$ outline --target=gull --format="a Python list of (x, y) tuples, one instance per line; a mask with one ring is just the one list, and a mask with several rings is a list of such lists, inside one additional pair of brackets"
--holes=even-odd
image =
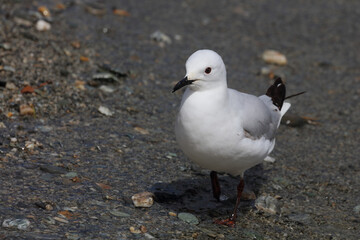
[(270, 153), (274, 149), (276, 132), (279, 126), (282, 117), (290, 107), (290, 103), (284, 102), (286, 90), (281, 78), (277, 77), (274, 82), (268, 89), (265, 95), (259, 97), (234, 90), (227, 87), (226, 70), (225, 65), (220, 55), (211, 50), (204, 49), (197, 51), (190, 56), (186, 63), (186, 76), (174, 86), (173, 92), (187, 86), (182, 98), (180, 109), (176, 118), (175, 129), (176, 139), (180, 147), (187, 157), (202, 167), (211, 170), (210, 174), (212, 186), (213, 195), (219, 202), (221, 192), (217, 176), (217, 172), (226, 173), (235, 176), (240, 176), (240, 182), (237, 187), (237, 196), (234, 210), (228, 219), (215, 221), (215, 223), (231, 226), (235, 225), (238, 207), (244, 186), (244, 171), (262, 162)]

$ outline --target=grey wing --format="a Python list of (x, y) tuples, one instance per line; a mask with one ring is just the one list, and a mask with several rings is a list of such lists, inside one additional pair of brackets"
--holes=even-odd
[[(276, 107), (272, 103), (269, 97), (264, 95), (260, 97), (258, 97), (251, 95), (237, 92), (236, 94), (233, 94), (237, 101), (241, 101), (241, 104), (236, 104), (242, 108), (239, 112), (242, 121), (242, 125), (244, 129), (245, 136), (251, 138), (257, 139), (263, 137), (267, 139), (271, 139), (275, 138), (275, 135), (278, 124), (278, 121), (280, 121), (280, 114)], [(276, 109), (272, 108), (273, 105)]]

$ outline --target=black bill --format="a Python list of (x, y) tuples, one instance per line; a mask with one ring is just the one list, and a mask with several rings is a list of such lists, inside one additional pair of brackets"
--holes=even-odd
[(174, 92), (187, 85), (191, 84), (196, 80), (188, 80), (188, 79), (186, 76), (185, 78), (178, 82), (174, 87), (172, 92), (174, 93)]

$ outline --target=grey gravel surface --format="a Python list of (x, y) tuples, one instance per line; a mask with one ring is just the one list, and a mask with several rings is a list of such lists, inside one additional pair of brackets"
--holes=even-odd
[[(358, 239), (360, 235), (360, 214), (359, 112), (360, 60), (360, 1), (250, 1), (73, 1), (69, 0), (29, 1), (1, 0), (0, 9), (0, 239), (190, 239)], [(181, 153), (174, 139), (173, 124), (182, 93), (171, 94), (172, 86), (185, 75), (184, 65), (188, 55), (201, 48), (213, 49), (222, 56), (227, 67), (229, 87), (257, 95), (263, 94), (271, 82), (269, 76), (260, 74), (262, 67), (269, 67), (260, 57), (268, 49), (278, 50), (288, 58), (288, 65), (281, 67), (271, 67), (273, 72), (285, 79), (289, 94), (305, 90), (306, 94), (290, 100), (292, 107), (288, 114), (292, 116), (311, 117), (310, 124), (300, 124), (296, 127), (281, 125), (273, 155), (275, 163), (266, 162), (247, 171), (245, 178), (247, 191), (265, 199), (275, 200), (277, 213), (273, 214), (256, 209), (254, 199), (244, 200), (240, 205), (237, 225), (233, 229), (213, 224), (214, 219), (227, 217), (234, 204), (237, 178), (225, 175), (220, 176), (220, 182), (228, 199), (219, 203), (212, 199), (209, 172), (194, 165)], [(147, 191), (153, 193), (155, 202), (150, 208), (134, 208), (131, 198), (134, 194)], [(52, 25), (49, 31), (36, 31), (35, 24), (41, 17)], [(49, 9), (51, 16), (43, 17), (38, 10), (41, 5)], [(192, 220), (182, 220), (177, 213), (186, 213)], [(107, 108), (106, 112), (100, 111), (99, 107)], [(94, 74), (105, 73), (105, 78)]]

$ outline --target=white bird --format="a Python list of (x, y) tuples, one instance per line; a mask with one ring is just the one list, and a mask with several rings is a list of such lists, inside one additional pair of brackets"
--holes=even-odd
[(285, 86), (280, 78), (276, 79), (274, 84), (268, 89), (266, 94), (259, 97), (234, 90), (227, 87), (226, 70), (222, 58), (215, 52), (211, 50), (198, 50), (189, 57), (186, 63), (186, 77), (175, 85), (173, 92), (187, 85), (187, 89), (183, 95), (179, 112), (176, 119), (175, 132), (178, 144), (187, 157), (204, 168), (211, 170), (211, 178), (213, 195), (218, 201), (220, 197), (220, 187), (217, 177), (217, 172), (224, 172), (242, 178), (237, 188), (238, 193), (234, 210), (229, 219), (214, 221), (217, 223), (231, 226), (235, 224), (239, 202), (244, 186), (243, 176), (244, 171), (262, 162), (274, 148), (276, 131), (279, 126), (282, 117), (290, 107), (290, 103), (284, 102), (285, 96)]

